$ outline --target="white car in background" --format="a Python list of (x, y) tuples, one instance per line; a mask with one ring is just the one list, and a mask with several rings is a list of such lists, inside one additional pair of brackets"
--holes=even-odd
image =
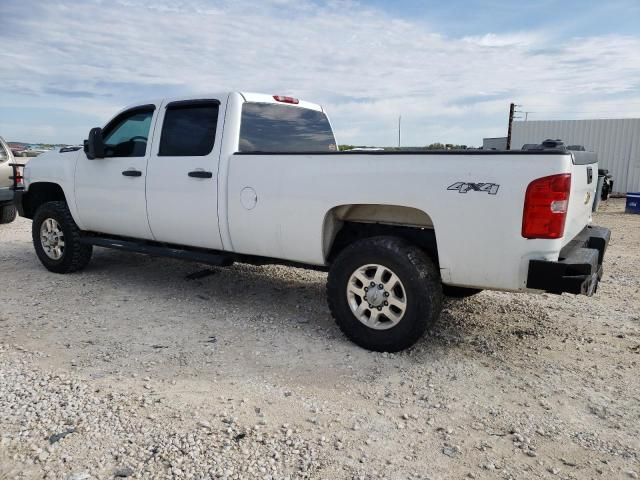
[(44, 153), (46, 153), (53, 150), (52, 148), (43, 148), (39, 145), (30, 145), (22, 152), (22, 156), (31, 157), (35, 157)]

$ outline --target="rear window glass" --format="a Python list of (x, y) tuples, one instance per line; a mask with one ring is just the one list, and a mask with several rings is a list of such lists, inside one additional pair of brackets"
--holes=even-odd
[(168, 105), (164, 118), (158, 156), (202, 156), (207, 155), (212, 151), (215, 139), (219, 105), (218, 101), (199, 101), (195, 102), (177, 102)]
[(328, 120), (323, 112), (285, 105), (261, 103), (245, 103), (242, 109), (239, 151), (244, 152), (316, 152), (336, 150), (335, 139)]

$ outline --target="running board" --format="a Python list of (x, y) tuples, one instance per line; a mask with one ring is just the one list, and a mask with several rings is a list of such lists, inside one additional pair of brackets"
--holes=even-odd
[(81, 243), (87, 244), (100, 247), (126, 251), (159, 257), (166, 257), (201, 263), (216, 266), (231, 266), (234, 262), (234, 256), (224, 253), (219, 253), (213, 250), (209, 251), (205, 249), (189, 249), (177, 248), (159, 243), (144, 241), (134, 241), (126, 239), (112, 238), (97, 236), (82, 236)]

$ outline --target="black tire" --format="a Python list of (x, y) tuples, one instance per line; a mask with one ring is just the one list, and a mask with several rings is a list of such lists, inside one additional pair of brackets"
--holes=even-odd
[(477, 289), (444, 285), (443, 286), (443, 294), (448, 297), (455, 298), (465, 298), (473, 296), (481, 292), (481, 289)]
[(15, 206), (11, 205), (6, 205), (0, 208), (0, 224), (7, 224), (12, 222), (16, 219), (17, 213)]
[[(36, 253), (41, 262), (49, 271), (64, 274), (82, 270), (90, 261), (92, 254), (92, 246), (80, 243), (81, 233), (64, 201), (46, 202), (38, 208), (34, 216), (32, 227), (32, 238)], [(53, 219), (59, 224), (64, 236), (64, 248), (60, 259), (54, 259), (48, 256), (43, 246), (40, 234), (42, 223), (48, 219)]]
[[(344, 334), (356, 344), (368, 350), (377, 351), (396, 352), (412, 346), (439, 317), (442, 304), (442, 292), (439, 271), (433, 262), (424, 251), (400, 238), (395, 237), (379, 236), (357, 241), (342, 250), (332, 263), (328, 274), (327, 291), (329, 308), (337, 324)], [(347, 289), (352, 275), (357, 269), (370, 264), (379, 265), (392, 271), (400, 280), (404, 288), (406, 304), (403, 315), (397, 324), (383, 330), (371, 328), (360, 321), (350, 307)]]

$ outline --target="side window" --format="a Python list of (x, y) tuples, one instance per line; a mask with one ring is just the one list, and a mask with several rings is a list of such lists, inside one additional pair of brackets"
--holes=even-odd
[(304, 108), (285, 105), (262, 103), (245, 103), (242, 108), (239, 148), (240, 152), (330, 152), (336, 150), (335, 138), (328, 120), (324, 112)]
[(215, 100), (193, 100), (168, 103), (163, 124), (158, 156), (206, 156), (212, 151), (214, 145), (219, 109), (219, 102)]
[(8, 155), (2, 143), (0, 143), (0, 163), (1, 163), (5, 162), (8, 158)]
[(105, 146), (105, 157), (141, 157), (145, 156), (151, 122), (153, 116), (154, 106), (149, 107), (137, 108), (123, 113), (111, 121), (103, 130), (103, 138)]

